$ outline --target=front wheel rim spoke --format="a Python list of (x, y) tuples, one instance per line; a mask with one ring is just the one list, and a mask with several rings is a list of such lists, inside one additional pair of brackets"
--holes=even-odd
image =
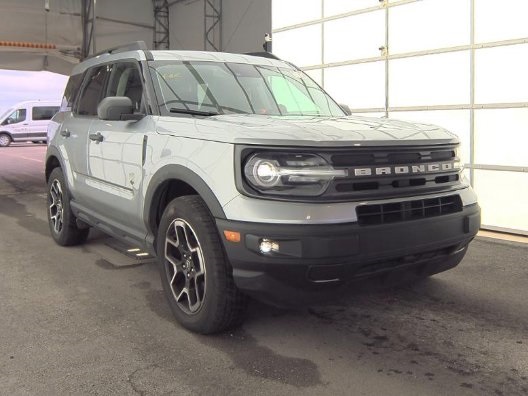
[(184, 294), (185, 295), (187, 296), (187, 300), (189, 295), (187, 288), (183, 288), (176, 298), (176, 301), (179, 302), (180, 302), (180, 301)]
[(59, 210), (57, 210), (57, 211), (54, 217), (55, 217), (54, 228), (56, 232), (60, 232), (60, 231), (62, 227), (62, 212)]

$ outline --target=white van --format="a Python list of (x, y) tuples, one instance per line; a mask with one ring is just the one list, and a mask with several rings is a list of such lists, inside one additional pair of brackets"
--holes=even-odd
[(0, 118), (0, 147), (5, 147), (10, 145), (14, 141), (22, 141), (47, 142), (47, 131), (48, 125), (52, 117), (59, 111), (60, 105), (60, 101), (27, 101), (19, 103), (4, 113)]

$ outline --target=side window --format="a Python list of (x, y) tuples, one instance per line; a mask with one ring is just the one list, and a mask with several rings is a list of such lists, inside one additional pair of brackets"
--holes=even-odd
[(80, 115), (88, 115), (93, 116), (97, 115), (97, 107), (100, 101), (103, 97), (103, 88), (106, 80), (111, 70), (111, 65), (105, 65), (103, 66), (97, 67), (91, 70), (86, 77), (84, 86), (82, 90), (80, 98), (77, 105), (76, 113)]
[(113, 65), (112, 70), (105, 97), (114, 96), (125, 96), (131, 99), (135, 109), (137, 111), (141, 110), (143, 93), (143, 87), (139, 70), (135, 63), (131, 62), (126, 62)]
[(26, 109), (17, 109), (11, 113), (9, 117), (5, 119), (2, 123), (2, 125), (9, 125), (18, 123), (22, 122), (26, 120)]
[(32, 118), (34, 121), (45, 120), (51, 120), (52, 117), (59, 111), (59, 107), (57, 106), (35, 106), (32, 110)]
[(60, 111), (71, 111), (73, 104), (81, 85), (82, 81), (82, 74), (77, 74), (70, 77), (66, 86), (62, 101)]

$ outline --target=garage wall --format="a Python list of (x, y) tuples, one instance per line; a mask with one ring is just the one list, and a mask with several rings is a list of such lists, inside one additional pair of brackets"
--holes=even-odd
[(348, 104), (355, 114), (379, 116), (439, 124), (458, 134), (463, 144), (467, 174), (478, 193), (483, 212), (483, 224), (485, 228), (528, 234), (528, 156), (525, 151), (528, 146), (528, 44), (528, 3), (524, 0), (387, 0), (383, 2), (376, 0), (273, 0), (272, 15), (274, 50), (276, 54), (299, 65), (324, 86), (339, 102)]
[[(228, 52), (241, 52), (262, 51), (262, 46), (264, 39), (264, 34), (271, 32), (271, 0), (222, 0), (222, 50)], [(189, 0), (177, 3), (170, 8), (170, 43), (171, 49), (204, 50), (204, 0)]]
[[(48, 70), (64, 74), (68, 74), (77, 62), (82, 44), (81, 0), (49, 0), (49, 10), (45, 11), (45, 2), (41, 0), (1, 0), (0, 5), (0, 40), (6, 42), (25, 42), (37, 47), (41, 44), (53, 44), (57, 49), (32, 48), (8, 45), (0, 45), (0, 68), (19, 70)], [(152, 0), (97, 0), (96, 12), (97, 18), (95, 33), (96, 52), (133, 41), (145, 41), (150, 48), (153, 43), (153, 27), (154, 21)]]
[(98, 52), (102, 50), (135, 41), (145, 41), (149, 48), (153, 48), (153, 36), (154, 14), (152, 1), (148, 0), (97, 0), (96, 5), (96, 12), (98, 17), (96, 25), (96, 51)]
[(223, 0), (223, 46), (222, 50), (228, 52), (248, 52), (263, 51), (262, 45), (264, 42), (264, 35), (271, 32), (271, 0)]

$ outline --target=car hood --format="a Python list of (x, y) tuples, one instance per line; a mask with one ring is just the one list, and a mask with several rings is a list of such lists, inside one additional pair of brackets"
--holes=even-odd
[(335, 118), (325, 117), (282, 117), (255, 115), (220, 115), (206, 118), (187, 116), (178, 116), (160, 117), (158, 123), (158, 133), (230, 143), (234, 144), (296, 146), (354, 146), (428, 144), (442, 144), (458, 142), (457, 136), (442, 128), (432, 125), (394, 120), (392, 119), (351, 116)]

